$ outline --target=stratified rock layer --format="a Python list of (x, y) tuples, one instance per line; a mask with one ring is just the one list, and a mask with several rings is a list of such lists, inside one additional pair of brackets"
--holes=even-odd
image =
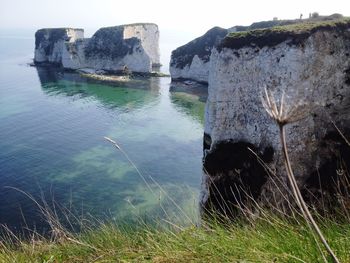
[[(285, 94), (285, 112), (295, 108), (301, 120), (287, 124), (287, 143), (293, 170), (306, 198), (308, 190), (317, 198), (320, 192), (320, 181), (323, 186), (322, 191), (334, 192), (333, 183), (339, 174), (339, 170), (344, 169), (340, 164), (350, 165), (350, 148), (336, 129), (335, 125), (350, 139), (350, 20), (340, 20), (327, 22), (306, 23), (268, 29), (237, 33), (232, 33), (213, 51), (210, 59), (209, 92), (206, 108), (204, 146), (204, 167), (208, 174), (204, 174), (201, 200), (202, 208), (232, 213), (236, 204), (248, 202), (247, 193), (263, 203), (277, 204), (284, 203), (283, 195), (287, 193), (284, 163), (279, 136), (279, 130), (276, 124), (268, 115), (263, 107), (261, 98), (265, 87), (279, 100)], [(268, 164), (270, 175), (262, 163)]]

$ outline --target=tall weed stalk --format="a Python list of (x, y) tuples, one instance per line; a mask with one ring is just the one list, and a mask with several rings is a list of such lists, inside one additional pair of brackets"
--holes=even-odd
[(286, 141), (285, 126), (289, 123), (297, 121), (305, 117), (305, 116), (298, 107), (298, 105), (286, 111), (284, 96), (284, 92), (282, 95), (279, 106), (277, 106), (277, 102), (274, 96), (265, 87), (265, 95), (262, 100), (264, 108), (270, 116), (275, 121), (279, 128), (280, 139), (287, 173), (287, 177), (292, 191), (293, 196), (298, 206), (301, 211), (304, 218), (307, 221), (311, 228), (316, 234), (322, 243), (332, 259), (336, 263), (340, 262), (326, 240), (318, 225), (314, 219), (306, 203), (303, 198), (298, 185), (294, 174), (291, 165)]

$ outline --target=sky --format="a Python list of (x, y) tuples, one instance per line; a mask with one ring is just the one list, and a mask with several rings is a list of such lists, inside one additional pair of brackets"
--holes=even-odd
[(160, 29), (186, 32), (191, 33), (203, 33), (214, 26), (229, 27), (236, 25), (248, 25), (256, 21), (269, 20), (276, 16), (281, 19), (294, 18), (299, 18), (301, 12), (306, 18), (310, 12), (316, 12), (323, 14), (341, 13), (345, 15), (350, 15), (350, 0), (334, 0), (330, 1), (320, 0), (316, 1), (298, 0), (266, 0), (262, 1), (256, 0), (242, 0), (238, 1), (230, 0), (204, 0), (200, 1), (182, 0), (163, 1), (159, 0), (36, 0), (0, 0), (0, 28), (27, 28), (60, 27), (67, 26), (94, 29), (107, 26), (139, 22), (153, 22), (159, 25)]
[(15, 29), (29, 30), (33, 36), (36, 29), (51, 27), (76, 27), (85, 29), (85, 36), (89, 37), (100, 27), (140, 22), (152, 22), (158, 24), (161, 37), (161, 47), (167, 55), (174, 48), (202, 35), (212, 27), (217, 26), (227, 28), (237, 25), (249, 25), (254, 22), (273, 19), (275, 16), (279, 19), (292, 19), (299, 18), (301, 13), (305, 19), (312, 12), (317, 12), (322, 15), (337, 13), (350, 16), (350, 0), (290, 0), (286, 1), (282, 0), (241, 0), (237, 1), (233, 0), (174, 0), (170, 1), (152, 0), (0, 0), (0, 31)]

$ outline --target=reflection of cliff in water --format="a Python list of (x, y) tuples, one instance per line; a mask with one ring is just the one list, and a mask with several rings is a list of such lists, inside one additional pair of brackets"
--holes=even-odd
[(122, 107), (126, 107), (130, 110), (142, 107), (157, 100), (159, 94), (160, 84), (159, 78), (133, 78), (128, 81), (122, 82), (110, 82), (108, 83), (104, 81), (86, 78), (78, 73), (64, 71), (58, 68), (48, 67), (36, 67), (42, 89), (45, 93), (51, 96), (58, 96), (62, 95), (76, 99), (94, 99), (109, 108)]
[(204, 124), (205, 103), (208, 96), (208, 92), (207, 85), (200, 84), (194, 82), (189, 85), (183, 82), (172, 82), (170, 89), (170, 98), (172, 103), (177, 106), (180, 111), (184, 112), (202, 124)]

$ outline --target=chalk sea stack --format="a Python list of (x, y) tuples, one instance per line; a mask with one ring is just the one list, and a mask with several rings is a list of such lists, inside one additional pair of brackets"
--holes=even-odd
[(45, 63), (50, 63), (62, 66), (63, 68), (76, 70), (81, 69), (90, 69), (97, 71), (117, 72), (127, 69), (134, 72), (150, 73), (153, 67), (160, 65), (159, 44), (159, 32), (157, 24), (147, 23), (133, 24), (102, 28), (97, 31), (91, 38), (84, 38), (82, 29), (59, 28), (55, 29), (42, 29), (37, 31), (36, 36), (35, 56), (34, 61), (36, 64)]

